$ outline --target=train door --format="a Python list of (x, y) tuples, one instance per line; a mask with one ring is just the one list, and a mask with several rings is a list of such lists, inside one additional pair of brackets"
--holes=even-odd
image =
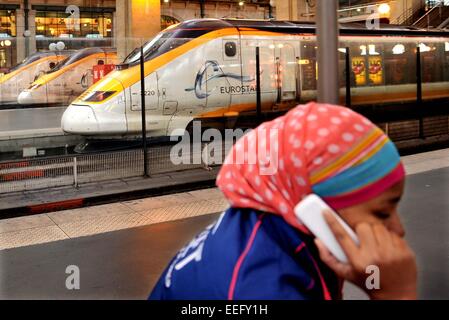
[(295, 101), (299, 99), (299, 79), (298, 66), (299, 58), (296, 57), (294, 44), (286, 41), (275, 41), (275, 55), (276, 69), (277, 91), (277, 102)]
[(299, 64), (301, 84), (301, 102), (308, 102), (314, 100), (316, 100), (317, 96), (318, 62), (317, 64), (317, 46), (315, 38), (304, 37), (300, 43), (300, 59), (298, 63)]
[(230, 37), (225, 39), (217, 39), (208, 43), (205, 56), (204, 74), (206, 78), (202, 80), (206, 87), (206, 105), (207, 111), (217, 110), (222, 114), (227, 112), (231, 102), (231, 90), (241, 86), (241, 73), (239, 61), (239, 41), (238, 37)]
[[(157, 74), (158, 73), (154, 72), (149, 75), (145, 77), (145, 111), (149, 114), (158, 109), (159, 105), (159, 96), (158, 87)], [(130, 98), (131, 102), (131, 111), (141, 111), (141, 82), (139, 81), (131, 86)]]
[(276, 102), (276, 72), (274, 54), (274, 42), (270, 39), (266, 39), (242, 38), (241, 40), (242, 90), (242, 92), (231, 95), (232, 105), (237, 104), (242, 111), (255, 111), (256, 105), (256, 47), (259, 47), (260, 67), (260, 83), (262, 110), (269, 111)]
[[(156, 71), (145, 77), (145, 88), (144, 92), (145, 96), (145, 107), (147, 131), (151, 131), (153, 135), (166, 135), (167, 119), (161, 112), (160, 97), (161, 93), (158, 86), (158, 75)], [(141, 82), (139, 80), (130, 87), (130, 108), (128, 117), (129, 131), (141, 130), (141, 119), (140, 115), (142, 106), (141, 101)]]

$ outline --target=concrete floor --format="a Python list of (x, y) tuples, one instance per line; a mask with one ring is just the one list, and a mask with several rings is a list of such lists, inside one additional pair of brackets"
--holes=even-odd
[[(1, 286), (0, 299), (23, 298), (27, 299), (74, 298), (102, 298), (141, 299), (145, 298), (172, 256), (199, 231), (215, 219), (217, 215), (209, 215), (196, 218), (74, 239), (8, 250), (0, 251), (1, 273)], [(408, 176), (405, 197), (401, 205), (401, 213), (407, 233), (407, 239), (417, 255), (419, 271), (419, 298), (424, 299), (449, 299), (449, 167)], [(81, 275), (80, 290), (71, 292), (65, 288), (65, 268), (69, 265), (79, 265)], [(345, 291), (346, 298), (354, 299), (367, 297), (350, 285)]]

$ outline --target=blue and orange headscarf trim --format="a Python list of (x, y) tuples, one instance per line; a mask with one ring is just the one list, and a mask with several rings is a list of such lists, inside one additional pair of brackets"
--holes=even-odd
[[(331, 174), (332, 178), (318, 180), (327, 167), (313, 175), (311, 179), (313, 192), (319, 195), (330, 205), (335, 209), (343, 208), (369, 200), (403, 179), (405, 175), (404, 168), (400, 160), (400, 157), (395, 146), (383, 133), (383, 132), (375, 126), (370, 133), (357, 145), (349, 152), (344, 157), (347, 161), (352, 159), (355, 164), (345, 168), (338, 174)], [(339, 166), (332, 166), (335, 171)], [(358, 162), (353, 160), (359, 158)], [(377, 137), (373, 141), (372, 137)]]

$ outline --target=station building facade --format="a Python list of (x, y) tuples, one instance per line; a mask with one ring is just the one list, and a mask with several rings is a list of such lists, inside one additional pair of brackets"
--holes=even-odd
[[(122, 59), (137, 46), (151, 38), (162, 29), (176, 23), (195, 18), (229, 18), (262, 19), (275, 18), (281, 20), (314, 21), (316, 13), (316, 0), (145, 0), (0, 0), (0, 74), (34, 52), (48, 50), (52, 43), (63, 42), (65, 49), (77, 49), (96, 46), (117, 48), (119, 59)], [(449, 13), (449, 0), (339, 0), (340, 7), (339, 16), (341, 22), (362, 21), (369, 18), (373, 12), (383, 8), (381, 19), (394, 24), (410, 24), (428, 9), (440, 2)]]
[[(227, 17), (253, 19), (266, 19), (272, 17), (273, 9), (269, 4), (268, 0), (256, 1), (252, 0), (240, 1), (231, 0), (215, 1), (143, 0), (1, 0), (0, 5), (0, 74), (34, 52), (48, 50), (51, 43), (63, 42), (66, 49), (77, 49), (94, 46), (113, 47), (120, 47), (123, 56), (134, 44), (127, 43), (122, 39), (132, 37), (149, 38), (157, 32), (173, 24), (190, 19), (199, 18), (220, 18)], [(148, 30), (142, 25), (150, 23), (155, 19), (148, 19), (139, 22), (133, 27), (139, 30), (133, 33), (132, 20), (143, 20), (142, 17), (133, 18), (140, 11), (142, 6), (149, 8), (160, 18), (160, 23)]]

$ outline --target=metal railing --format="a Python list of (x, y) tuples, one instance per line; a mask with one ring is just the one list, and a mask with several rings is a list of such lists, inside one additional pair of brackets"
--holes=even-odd
[(433, 26), (434, 27), (436, 27), (444, 20), (442, 15), (444, 9), (448, 7), (447, 6), (443, 0), (438, 1), (440, 2), (435, 2), (434, 6), (429, 10), (419, 19), (415, 21), (412, 25), (413, 26), (419, 27), (426, 28), (432, 27), (432, 24), (433, 23), (437, 20), (438, 20), (437, 25)]
[(412, 7), (408, 9), (404, 12), (394, 21), (393, 20), (393, 24), (402, 25), (411, 25), (425, 13), (425, 3), (420, 3), (416, 4)]
[[(143, 151), (139, 149), (124, 151), (59, 157), (40, 159), (34, 159), (0, 163), (0, 193), (6, 193), (67, 186), (72, 185), (76, 187), (88, 183), (143, 176)], [(210, 146), (204, 143), (199, 146), (192, 146), (181, 149), (179, 153), (175, 153), (172, 145), (152, 147), (148, 151), (148, 171), (150, 175), (178, 171), (201, 168), (207, 168), (211, 164), (207, 157), (203, 157), (203, 151)], [(222, 159), (226, 156), (223, 151)], [(174, 162), (172, 156), (177, 159)]]

